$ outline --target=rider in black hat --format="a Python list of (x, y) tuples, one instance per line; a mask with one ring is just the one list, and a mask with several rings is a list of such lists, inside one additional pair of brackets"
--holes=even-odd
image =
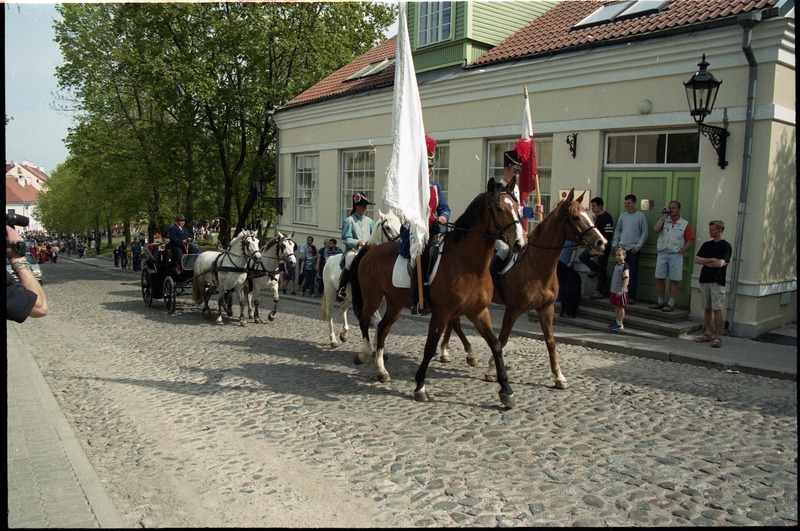
[(337, 301), (344, 301), (346, 297), (346, 287), (349, 280), (349, 263), (352, 263), (352, 258), (348, 260), (349, 256), (354, 256), (358, 249), (366, 244), (370, 237), (375, 226), (375, 221), (366, 215), (367, 206), (375, 204), (368, 200), (365, 194), (357, 192), (353, 196), (353, 207), (349, 216), (342, 221), (342, 241), (345, 246), (345, 251), (342, 258), (342, 264), (343, 270), (337, 295)]
[(189, 253), (198, 254), (202, 251), (193, 241), (193, 235), (191, 230), (185, 227), (186, 221), (185, 216), (178, 214), (175, 219), (175, 223), (168, 229), (165, 248), (173, 252), (176, 260), (175, 265), (176, 270), (180, 270), (180, 265), (184, 250), (184, 245), (187, 245)]

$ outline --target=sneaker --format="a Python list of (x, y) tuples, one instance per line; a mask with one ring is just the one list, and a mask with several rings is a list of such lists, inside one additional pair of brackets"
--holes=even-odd
[(665, 305), (664, 303), (656, 303), (649, 306), (650, 309), (654, 309), (659, 310), (657, 309), (662, 309), (666, 306)]
[(624, 330), (624, 326), (620, 324), (616, 323), (611, 323), (613, 324), (609, 325), (609, 330), (612, 331), (619, 331)]
[(291, 293), (291, 295), (296, 295), (296, 291), (293, 290)]
[(591, 299), (602, 299), (606, 297), (601, 293), (602, 292), (597, 291), (591, 295)]
[(287, 289), (285, 288), (283, 288), (282, 292), (285, 296), (287, 292)]
[(667, 304), (666, 306), (665, 304), (661, 310), (663, 312), (670, 312), (674, 311), (674, 308), (671, 306)]

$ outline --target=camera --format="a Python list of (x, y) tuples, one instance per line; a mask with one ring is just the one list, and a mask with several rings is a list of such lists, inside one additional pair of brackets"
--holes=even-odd
[(666, 207), (665, 206), (662, 210), (662, 214), (667, 214), (669, 213), (669, 209)]
[(14, 226), (27, 227), (29, 224), (29, 219), (28, 217), (13, 213), (6, 213), (6, 221), (8, 226)]
[[(6, 213), (6, 221), (8, 226), (16, 226), (27, 227), (29, 224), (29, 218), (15, 213)], [(25, 242), (19, 242), (11, 243), (6, 240), (6, 247), (12, 250), (17, 254), (21, 256), (25, 256), (27, 249)]]

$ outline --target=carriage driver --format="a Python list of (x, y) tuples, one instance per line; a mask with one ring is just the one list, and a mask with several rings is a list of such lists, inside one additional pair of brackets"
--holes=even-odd
[(176, 215), (175, 222), (168, 230), (166, 240), (166, 249), (172, 251), (176, 258), (176, 270), (180, 267), (183, 254), (183, 246), (188, 245), (189, 252), (193, 254), (198, 254), (202, 251), (193, 241), (191, 230), (185, 228), (186, 221), (184, 215)]
[(353, 198), (353, 207), (349, 216), (343, 220), (341, 241), (346, 246), (342, 258), (343, 271), (340, 280), (337, 301), (344, 301), (346, 297), (346, 288), (349, 281), (349, 267), (355, 254), (362, 246), (366, 245), (375, 227), (375, 221), (365, 214), (368, 205), (373, 205), (363, 193), (354, 193)]

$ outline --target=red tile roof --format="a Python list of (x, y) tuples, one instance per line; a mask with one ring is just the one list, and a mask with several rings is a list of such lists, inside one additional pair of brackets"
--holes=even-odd
[(340, 69), (305, 91), (287, 103), (285, 107), (296, 106), (311, 102), (317, 102), (341, 96), (363, 92), (369, 90), (393, 85), (394, 79), (394, 65), (390, 66), (381, 72), (375, 75), (347, 82), (346, 79), (368, 65), (396, 56), (397, 37), (394, 36), (349, 64)]
[(30, 185), (23, 187), (19, 184), (16, 178), (7, 176), (6, 179), (6, 203), (15, 203), (38, 202), (38, 192), (34, 187)]
[(560, 3), (474, 61), (469, 67), (480, 66), (593, 46), (631, 40), (635, 38), (650, 38), (678, 32), (687, 32), (718, 25), (735, 24), (737, 15), (744, 12), (756, 11), (776, 4), (779, 0), (670, 0), (662, 11), (653, 14), (615, 21), (599, 25), (573, 30), (573, 26), (602, 6), (604, 0), (565, 0)]
[[(603, 5), (604, 0), (564, 0), (475, 60), (467, 68), (482, 66), (601, 45), (656, 37), (725, 25), (735, 24), (737, 15), (746, 12), (757, 11), (777, 4), (780, 0), (670, 0), (661, 12), (574, 30), (573, 26)], [(367, 65), (396, 55), (396, 35), (286, 103), (285, 108), (314, 103), (338, 97), (394, 85), (394, 65), (374, 76), (349, 82), (345, 79)]]

